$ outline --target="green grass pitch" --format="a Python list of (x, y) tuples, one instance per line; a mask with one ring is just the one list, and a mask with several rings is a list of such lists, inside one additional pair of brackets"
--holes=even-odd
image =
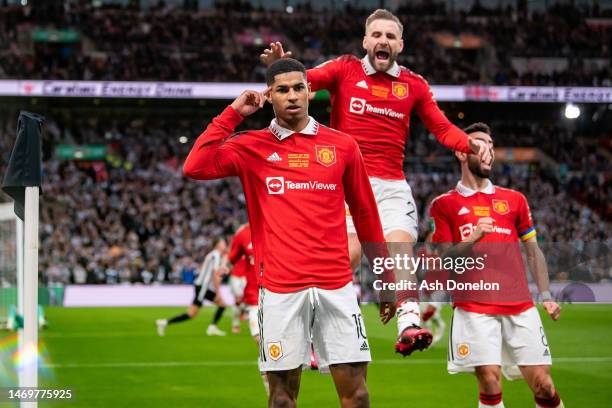
[[(75, 397), (73, 401), (39, 403), (39, 407), (173, 407), (264, 407), (267, 399), (256, 367), (257, 349), (244, 322), (242, 334), (223, 337), (207, 337), (204, 332), (212, 314), (212, 308), (206, 308), (195, 320), (170, 326), (165, 337), (157, 337), (154, 320), (181, 312), (183, 308), (48, 308), (46, 312), (50, 327), (40, 334), (48, 353), (49, 371), (40, 375), (41, 386), (72, 389)], [(393, 353), (395, 325), (382, 326), (377, 319), (377, 311), (374, 306), (364, 306), (363, 310), (374, 362), (369, 366), (368, 383), (373, 407), (401, 407), (405, 406), (473, 408), (477, 406), (477, 391), (475, 379), (467, 374), (450, 376), (446, 371), (446, 344), (444, 340), (428, 351), (404, 359)], [(592, 305), (564, 305), (560, 322), (553, 322), (542, 316), (553, 355), (553, 378), (567, 407), (612, 407), (612, 306)], [(303, 374), (298, 406), (319, 408), (338, 406), (331, 377), (307, 370)], [(524, 381), (504, 382), (504, 403), (509, 408), (535, 407), (530, 392)], [(224, 316), (220, 328), (229, 331), (229, 316)], [(451, 309), (447, 307), (444, 312), (447, 323)], [(0, 341), (6, 340), (7, 332), (0, 332)]]

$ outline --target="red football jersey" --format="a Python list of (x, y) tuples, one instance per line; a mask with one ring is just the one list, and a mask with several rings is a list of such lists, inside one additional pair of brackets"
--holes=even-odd
[(237, 230), (232, 241), (228, 257), (230, 261), (234, 266), (231, 274), (237, 277), (242, 277), (246, 276), (246, 270), (248, 263), (247, 257), (250, 255), (247, 252), (248, 245), (251, 245), (250, 229), (248, 225), (244, 225)]
[(349, 263), (344, 201), (348, 203), (360, 241), (380, 244), (365, 248), (367, 257), (388, 256), (376, 204), (362, 158), (356, 142), (346, 134), (320, 125), (311, 117), (307, 126), (299, 133), (283, 128), (273, 120), (268, 128), (240, 133), (225, 141), (244, 118), (230, 106), (210, 124), (197, 140), (184, 164), (184, 174), (195, 179), (212, 179), (231, 176), (239, 176), (245, 194), (255, 256), (255, 268), (262, 285), (273, 292), (288, 293), (311, 287), (330, 289), (340, 288), (353, 280)]
[(307, 78), (313, 91), (325, 89), (330, 92), (332, 108), (330, 126), (354, 137), (358, 143), (364, 158), (369, 176), (397, 180), (405, 178), (403, 167), (406, 140), (409, 136), (410, 116), (414, 109), (428, 129), (442, 144), (454, 150), (470, 153), (467, 135), (448, 120), (437, 105), (427, 82), (424, 78), (396, 64), (385, 73), (375, 71), (366, 55), (362, 60), (350, 55), (344, 55), (307, 71)]
[(481, 293), (456, 293), (454, 305), (468, 311), (490, 314), (517, 314), (533, 306), (518, 240), (527, 240), (536, 234), (526, 198), (520, 192), (496, 186), (490, 182), (485, 189), (477, 192), (459, 183), (455, 189), (434, 199), (430, 208), (434, 231), (432, 243), (458, 243), (470, 235), (480, 219), (484, 217), (492, 217), (495, 221), (493, 232), (484, 236), (472, 249), (475, 254), (487, 253), (487, 257), (482, 270), (471, 269), (461, 275), (454, 274), (451, 278), (459, 281), (474, 282), (481, 280), (499, 283), (499, 292)]
[[(258, 284), (257, 275), (255, 269), (253, 245), (252, 246), (250, 225), (247, 224), (239, 228), (234, 237), (229, 255), (229, 260), (234, 266), (234, 270), (233, 274), (237, 276), (244, 276), (247, 282), (244, 290), (243, 303), (250, 305), (258, 305)], [(243, 275), (236, 275), (235, 271), (238, 265), (243, 265)]]

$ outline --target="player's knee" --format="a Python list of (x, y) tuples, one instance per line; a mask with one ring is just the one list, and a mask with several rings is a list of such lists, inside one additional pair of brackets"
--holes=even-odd
[(269, 401), (269, 408), (290, 408), (295, 407), (296, 403), (294, 398), (291, 397), (288, 393), (276, 390), (278, 391), (274, 391), (270, 394)]
[(369, 407), (369, 393), (366, 387), (364, 386), (358, 388), (350, 397), (342, 399), (342, 408), (364, 408)]
[(543, 374), (537, 376), (534, 380), (534, 392), (536, 397), (548, 399), (554, 397), (555, 393), (554, 385), (551, 377), (547, 374)]
[(495, 370), (484, 370), (478, 373), (478, 380), (481, 387), (481, 391), (487, 393), (497, 393), (501, 391), (501, 380), (500, 373)]

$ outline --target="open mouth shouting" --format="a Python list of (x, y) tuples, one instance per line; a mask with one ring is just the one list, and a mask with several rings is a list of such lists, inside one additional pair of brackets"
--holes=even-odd
[(390, 59), (390, 53), (386, 50), (377, 50), (375, 53), (375, 60), (378, 62), (384, 63), (388, 63)]

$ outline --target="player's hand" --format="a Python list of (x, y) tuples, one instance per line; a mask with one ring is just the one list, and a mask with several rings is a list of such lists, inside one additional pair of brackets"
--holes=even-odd
[(395, 301), (390, 301), (392, 302), (381, 302), (380, 305), (380, 317), (382, 324), (386, 324), (395, 316), (397, 307)]
[(472, 242), (476, 242), (483, 238), (487, 234), (493, 232), (493, 229), (495, 221), (492, 217), (484, 217), (479, 219), (477, 224), (472, 233), (465, 241)]
[(270, 44), (270, 48), (264, 50), (260, 57), (261, 62), (267, 66), (269, 66), (273, 63), (279, 59), (284, 58), (288, 58), (292, 56), (292, 52), (290, 51), (285, 52), (281, 43), (277, 41)]
[(561, 310), (560, 306), (555, 302), (551, 300), (544, 300), (546, 301), (542, 301), (542, 305), (553, 321), (554, 321), (558, 320), (560, 316)]
[(492, 161), (491, 151), (485, 142), (481, 140), (477, 139), (473, 137), (469, 137), (468, 142), (469, 146), (473, 153), (478, 155), (481, 162), (490, 165)]
[(262, 93), (250, 90), (245, 91), (232, 102), (231, 107), (238, 112), (241, 116), (246, 117), (254, 113), (261, 108), (262, 108), (266, 100), (265, 95), (267, 90)]

